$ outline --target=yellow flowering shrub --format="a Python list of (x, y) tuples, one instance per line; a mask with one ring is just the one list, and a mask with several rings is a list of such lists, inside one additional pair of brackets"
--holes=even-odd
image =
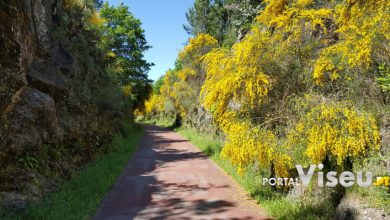
[(381, 141), (380, 134), (376, 120), (370, 115), (363, 112), (359, 112), (345, 104), (337, 103), (329, 104), (321, 103), (311, 110), (302, 118), (288, 136), (288, 141), (290, 146), (305, 146), (305, 153), (312, 163), (320, 163), (324, 161), (327, 156), (335, 160), (337, 165), (342, 166), (347, 158), (353, 158), (365, 155), (372, 150), (379, 150)]
[(206, 66), (207, 74), (201, 93), (204, 105), (213, 113), (214, 119), (226, 136), (227, 141), (221, 153), (233, 162), (242, 172), (246, 166), (256, 161), (264, 167), (271, 166), (275, 169), (275, 173), (285, 175), (292, 162), (289, 152), (293, 153), (295, 145), (304, 146), (305, 155), (313, 162), (322, 162), (328, 155), (334, 158), (340, 166), (348, 158), (363, 155), (369, 150), (378, 149), (380, 144), (379, 132), (374, 118), (344, 105), (332, 105), (320, 104), (306, 115), (286, 137), (277, 137), (274, 132), (265, 129), (260, 118), (272, 117), (273, 112), (262, 113), (265, 106), (274, 108), (275, 100), (284, 99), (289, 96), (285, 90), (295, 86), (291, 91), (299, 93), (301, 82), (311, 82), (305, 78), (305, 72), (311, 73), (316, 84), (321, 85), (328, 80), (351, 79), (358, 69), (365, 70), (373, 64), (375, 57), (381, 55), (381, 59), (389, 59), (383, 51), (388, 51), (389, 29), (389, 2), (382, 0), (354, 1), (348, 0), (340, 1), (318, 2), (310, 0), (266, 0), (267, 6), (259, 15), (254, 26), (242, 41), (237, 43), (230, 49), (218, 48), (205, 55), (202, 60)]
[[(335, 1), (330, 1), (327, 3), (318, 3), (314, 4), (312, 0), (298, 0), (290, 1), (268, 0), (266, 9), (258, 16), (257, 21), (261, 24), (267, 27), (272, 27), (274, 32), (272, 38), (279, 37), (288, 37), (287, 42), (294, 38), (303, 40), (307, 36), (310, 31), (317, 34), (317, 47), (322, 49), (318, 52), (319, 56), (314, 59), (313, 78), (318, 85), (322, 85), (327, 80), (333, 81), (340, 78), (347, 79), (356, 76), (359, 69), (366, 70), (376, 62), (379, 63), (385, 59), (388, 61), (388, 48), (390, 36), (390, 2), (385, 0), (351, 1), (353, 0)], [(284, 34), (278, 36), (279, 32)]]
[(207, 74), (205, 82), (202, 88), (201, 96), (204, 96), (204, 103), (206, 107), (213, 110), (217, 121), (219, 120), (218, 116), (224, 113), (229, 105), (239, 105), (241, 111), (250, 111), (250, 109), (256, 108), (261, 102), (262, 98), (266, 96), (271, 84), (270, 79), (263, 71), (259, 62), (259, 58), (261, 58), (263, 49), (266, 47), (269, 36), (265, 34), (259, 37), (258, 33), (252, 33), (241, 42), (234, 45), (231, 51), (223, 49), (216, 49), (204, 56), (204, 62), (206, 65)]
[(258, 19), (258, 20), (262, 19), (267, 20), (267, 18), (271, 18), (277, 16), (284, 11), (289, 2), (289, 0), (264, 0), (267, 6), (263, 12), (261, 14)]
[(64, 8), (67, 9), (76, 7), (81, 8), (85, 5), (84, 1), (82, 0), (64, 0)]
[[(160, 90), (162, 99), (165, 103), (169, 101), (184, 118), (197, 106), (204, 105), (213, 116), (213, 120), (224, 134), (226, 141), (221, 153), (223, 157), (231, 161), (242, 175), (247, 166), (255, 163), (264, 169), (269, 169), (271, 174), (283, 177), (289, 176), (288, 172), (296, 162), (319, 163), (329, 158), (341, 167), (347, 159), (365, 155), (368, 151), (380, 149), (380, 137), (375, 118), (342, 102), (326, 103), (322, 99), (308, 100), (300, 106), (292, 107), (295, 98), (299, 99), (315, 91), (326, 91), (326, 94), (340, 92), (337, 88), (317, 87), (331, 81), (350, 80), (364, 73), (369, 73), (370, 68), (379, 63), (388, 63), (389, 27), (389, 1), (357, 0), (324, 1), (302, 0), (265, 0), (266, 6), (257, 18), (249, 33), (231, 48), (219, 47), (217, 40), (206, 34), (201, 34), (189, 40), (188, 45), (179, 53), (180, 68), (167, 72)], [(159, 101), (151, 101), (150, 106), (158, 106)], [(319, 97), (328, 96), (320, 93)], [(315, 107), (309, 111), (310, 105)]]
[(218, 46), (218, 41), (210, 35), (201, 33), (194, 38), (190, 38), (189, 42), (179, 54), (178, 58), (182, 63), (182, 69), (178, 72), (178, 76), (182, 81), (197, 87), (196, 90), (199, 90), (200, 85), (204, 82), (205, 72), (203, 67), (202, 58), (203, 56)]
[[(198, 94), (197, 91), (192, 88), (187, 82), (180, 79), (180, 74), (182, 74), (182, 70), (177, 71), (173, 70), (169, 70), (164, 77), (163, 84), (160, 89), (160, 93), (161, 99), (166, 100), (164, 101), (172, 103), (176, 113), (180, 113), (181, 117), (185, 117), (188, 111), (188, 107), (195, 104), (192, 97), (196, 98)], [(166, 112), (167, 109), (163, 110)]]
[(201, 33), (195, 37), (190, 39), (189, 42), (179, 54), (179, 59), (185, 63), (189, 62), (192, 63), (199, 64), (202, 57), (202, 56), (206, 54), (218, 46), (218, 41), (213, 37), (207, 34), (205, 34)]
[(178, 79), (176, 71), (172, 70), (168, 70), (165, 74), (163, 78), (163, 83), (160, 88), (160, 93), (159, 95), (155, 94), (155, 96), (158, 96), (161, 103), (162, 102), (163, 103), (161, 107), (162, 107), (161, 112), (163, 112), (166, 114), (175, 114), (174, 110), (175, 106), (174, 93), (174, 83), (178, 81)]
[(149, 100), (145, 102), (145, 105), (144, 114), (148, 115), (153, 114), (157, 114), (155, 113), (162, 112), (164, 109), (164, 101), (161, 96), (157, 95), (152, 95), (150, 99)]
[[(96, 9), (94, 1), (86, 0), (64, 0), (63, 5), (64, 3), (64, 8), (69, 11), (76, 11), (80, 13), (81, 13), (83, 22), (85, 24), (85, 28), (89, 29), (100, 30), (106, 21), (104, 18), (102, 18), (98, 10)], [(77, 16), (72, 16), (73, 19), (76, 19)]]
[(133, 95), (132, 91), (133, 89), (131, 85), (127, 85), (122, 87), (122, 91), (125, 97), (131, 97)]
[(89, 14), (88, 23), (92, 25), (99, 26), (105, 23), (106, 21), (105, 19), (101, 17), (99, 12), (95, 11), (92, 11), (90, 15)]
[(198, 36), (190, 39), (188, 44), (179, 54), (179, 59), (181, 63), (181, 69), (168, 71), (165, 76), (163, 85), (161, 88), (161, 93), (166, 99), (170, 99), (174, 104), (176, 110), (183, 118), (199, 104), (198, 98), (199, 96), (200, 87), (203, 83), (205, 73), (202, 61), (202, 57), (214, 48), (218, 46), (218, 41), (209, 35), (205, 34), (199, 34)]
[[(313, 76), (317, 84), (322, 85), (326, 79), (334, 80), (340, 78), (340, 75), (359, 69), (367, 70), (381, 54), (388, 56), (385, 51), (387, 50), (390, 38), (390, 2), (385, 0), (379, 0), (357, 1), (346, 0), (334, 6), (333, 12), (334, 22), (337, 27), (336, 32), (338, 39), (337, 43), (325, 47), (320, 53), (320, 55), (315, 64)], [(349, 78), (354, 76), (344, 76), (341, 78)]]
[(167, 97), (171, 96), (172, 86), (175, 81), (175, 72), (171, 70), (168, 70), (165, 74), (163, 80), (163, 84), (160, 89), (160, 94), (161, 94), (166, 97)]
[(291, 166), (291, 158), (283, 150), (285, 149), (277, 147), (277, 140), (273, 132), (254, 126), (247, 117), (250, 112), (258, 108), (271, 87), (270, 77), (265, 74), (262, 67), (260, 57), (265, 57), (270, 54), (266, 53), (270, 38), (270, 32), (261, 32), (258, 28), (250, 34), (240, 43), (236, 43), (230, 51), (222, 48), (216, 49), (205, 55), (202, 59), (206, 66), (207, 73), (205, 81), (202, 88), (201, 95), (203, 99), (203, 103), (213, 114), (215, 120), (226, 137), (226, 142), (221, 153), (223, 157), (229, 159), (233, 164), (237, 166), (239, 173), (242, 174), (247, 166), (257, 161), (262, 168), (268, 169), (273, 166), (272, 172), (279, 176), (288, 176), (288, 170)]
[(273, 132), (255, 127), (249, 121), (235, 121), (234, 112), (225, 116), (226, 118), (221, 125), (221, 129), (227, 137), (226, 142), (220, 155), (230, 160), (233, 164), (237, 166), (239, 174), (243, 174), (247, 166), (257, 161), (261, 168), (269, 169), (272, 165), (276, 176), (285, 177), (289, 176), (288, 170), (292, 167), (291, 158), (284, 150), (287, 150), (277, 146), (277, 139)]
[[(168, 102), (172, 102), (171, 98), (172, 94), (173, 86), (172, 84), (174, 83), (176, 76), (174, 71), (172, 70), (168, 70), (164, 76), (162, 85), (160, 88), (159, 94), (152, 94), (150, 98), (145, 102), (145, 108), (141, 110), (137, 109), (135, 111), (135, 115), (138, 116), (155, 116), (159, 113), (166, 113), (169, 111), (166, 106)], [(173, 112), (168, 112), (171, 113)]]
[(231, 50), (222, 48), (216, 49), (204, 56), (203, 61), (206, 65), (207, 75), (201, 94), (205, 105), (213, 114), (214, 118), (226, 136), (227, 142), (223, 149), (223, 155), (228, 158), (242, 170), (249, 164), (257, 161), (264, 167), (273, 167), (275, 175), (286, 176), (292, 160), (287, 151), (287, 147), (279, 146), (281, 141), (272, 132), (256, 125), (254, 118), (260, 118), (263, 105), (283, 97), (269, 97), (270, 93), (274, 95), (284, 95), (285, 91), (278, 92), (272, 90), (279, 90), (286, 86), (295, 86), (299, 89), (299, 83), (294, 83), (285, 79), (291, 78), (295, 81), (299, 81), (299, 77), (293, 78), (291, 70), (289, 65), (297, 65), (295, 60), (299, 59), (302, 63), (311, 62), (310, 57), (316, 47), (305, 39), (306, 34), (320, 29), (326, 32), (325, 21), (332, 16), (332, 11), (327, 9), (318, 10), (306, 8), (311, 5), (311, 1), (301, 1), (290, 4), (290, 1), (267, 1), (268, 5), (257, 19), (257, 23), (241, 42), (236, 43)]
[[(288, 171), (292, 166), (292, 159), (288, 154), (286, 146), (279, 146), (281, 141), (273, 132), (256, 125), (252, 119), (262, 108), (264, 104), (270, 101), (269, 92), (276, 87), (279, 89), (291, 72), (283, 65), (289, 65), (287, 57), (307, 51), (313, 50), (313, 46), (304, 45), (303, 36), (309, 31), (317, 30), (319, 26), (325, 29), (324, 20), (332, 15), (330, 10), (322, 10), (304, 9), (302, 5), (310, 5), (310, 2), (300, 2), (300, 7), (287, 8), (289, 1), (267, 1), (268, 5), (258, 18), (258, 25), (254, 26), (251, 31), (242, 41), (237, 43), (229, 50), (222, 48), (216, 49), (204, 56), (203, 61), (206, 66), (207, 73), (205, 82), (202, 88), (201, 95), (204, 104), (213, 114), (215, 120), (225, 135), (227, 140), (223, 149), (222, 154), (236, 165), (241, 173), (250, 164), (256, 161), (264, 168), (273, 168), (276, 175), (283, 176), (288, 176)], [(297, 45), (303, 45), (301, 50), (297, 50)]]
[(145, 103), (146, 109), (145, 114), (153, 114), (157, 112), (161, 112), (172, 115), (180, 114), (182, 118), (185, 118), (191, 110), (199, 104), (198, 100), (200, 87), (203, 83), (205, 72), (201, 60), (203, 56), (214, 48), (218, 46), (217, 40), (206, 34), (202, 34), (190, 39), (188, 45), (179, 53), (179, 60), (181, 63), (181, 67), (173, 70), (168, 70), (164, 76), (162, 84), (160, 88), (159, 94), (155, 94)]

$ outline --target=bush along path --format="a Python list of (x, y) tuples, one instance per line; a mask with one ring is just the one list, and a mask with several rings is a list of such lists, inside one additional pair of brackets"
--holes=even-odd
[(114, 187), (105, 197), (94, 219), (210, 219), (268, 219), (254, 201), (248, 199), (244, 191), (229, 177), (224, 174), (207, 156), (178, 134), (167, 129), (151, 125), (144, 125), (145, 134), (140, 143), (139, 150), (130, 161)]

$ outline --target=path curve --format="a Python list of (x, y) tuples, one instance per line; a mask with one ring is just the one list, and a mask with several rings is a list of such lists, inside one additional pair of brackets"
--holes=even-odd
[(176, 133), (160, 127), (149, 125), (144, 125), (145, 132), (137, 152), (129, 162), (124, 171), (117, 181), (113, 189), (108, 192), (94, 218), (98, 220), (103, 219), (113, 220), (132, 219), (180, 219), (184, 220), (189, 219), (267, 219), (258, 205), (247, 197), (244, 191), (212, 161), (188, 141)]

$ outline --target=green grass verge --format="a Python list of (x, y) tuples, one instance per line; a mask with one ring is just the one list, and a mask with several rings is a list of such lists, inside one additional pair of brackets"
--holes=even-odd
[(137, 145), (142, 135), (142, 129), (138, 124), (135, 128), (127, 127), (127, 138), (121, 135), (115, 136), (110, 146), (115, 150), (107, 154), (98, 157), (96, 161), (88, 165), (79, 171), (75, 172), (70, 180), (64, 183), (57, 191), (49, 194), (40, 204), (30, 205), (22, 212), (12, 212), (9, 210), (0, 210), (0, 219), (20, 219), (39, 220), (43, 219), (48, 220), (56, 220), (60, 219), (64, 220), (71, 219), (73, 220), (90, 219), (96, 211), (102, 199), (113, 185), (118, 177), (121, 173), (130, 158), (136, 150)]
[(221, 167), (224, 172), (232, 177), (240, 186), (244, 188), (251, 197), (255, 199), (266, 212), (269, 215), (277, 219), (332, 219), (334, 211), (334, 207), (326, 201), (323, 203), (314, 203), (310, 200), (291, 200), (284, 194), (273, 191), (270, 187), (262, 185), (262, 175), (250, 168), (247, 171), (243, 176), (240, 176), (233, 164), (219, 155), (223, 145), (223, 142), (207, 134), (202, 134), (191, 128), (179, 128), (175, 130), (186, 138), (192, 143), (209, 156), (215, 163)]
[(154, 118), (148, 119), (141, 118), (137, 118), (136, 121), (148, 124), (153, 124), (159, 126), (165, 127), (167, 128), (171, 127), (175, 120), (175, 118), (171, 117), (159, 117), (158, 119)]

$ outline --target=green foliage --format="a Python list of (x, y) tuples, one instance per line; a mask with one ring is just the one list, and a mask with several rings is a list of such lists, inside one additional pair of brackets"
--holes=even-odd
[(153, 94), (158, 95), (160, 95), (160, 90), (164, 82), (164, 77), (162, 76), (160, 77), (154, 82), (153, 87)]
[(260, 12), (262, 8), (262, 0), (227, 0), (224, 7), (228, 12), (230, 18), (224, 39), (224, 44), (230, 47), (238, 40), (240, 40), (249, 32), (255, 18)]
[(127, 6), (120, 5), (116, 8), (105, 3), (100, 11), (101, 15), (105, 20), (106, 22), (103, 29), (103, 35), (101, 44), (102, 48), (116, 55), (115, 66), (117, 69), (118, 78), (116, 79), (118, 84), (124, 86), (134, 81), (132, 80), (142, 80), (147, 81), (147, 72), (152, 64), (144, 60), (143, 53), (151, 47), (147, 45), (144, 33), (144, 31), (141, 27), (141, 22), (132, 15)]
[(227, 21), (227, 14), (223, 7), (223, 1), (219, 0), (214, 1), (208, 0), (196, 0), (193, 7), (186, 13), (186, 17), (189, 24), (188, 25), (184, 25), (184, 29), (191, 35), (195, 36), (201, 33), (206, 33), (216, 37), (219, 40), (221, 40), (223, 36), (225, 28), (225, 25)]
[[(120, 88), (119, 88), (113, 84), (109, 84), (105, 86), (103, 86), (96, 92), (96, 96), (94, 98), (100, 112), (103, 112), (107, 114), (112, 116), (123, 110), (125, 108), (124, 97)], [(132, 109), (131, 106), (125, 106), (127, 107), (131, 109)]]
[[(355, 186), (348, 190), (351, 195), (361, 201), (370, 206), (378, 209), (383, 210), (387, 213), (390, 213), (390, 187), (370, 187), (364, 188)], [(355, 161), (354, 168), (354, 172), (371, 172), (374, 177), (379, 176), (388, 176), (389, 174), (388, 169), (385, 161), (390, 161), (390, 154), (384, 155), (376, 154), (372, 154), (363, 160)]]
[(188, 24), (184, 25), (184, 29), (191, 35), (195, 36), (201, 33), (205, 33), (210, 35), (217, 39), (220, 44), (224, 44), (231, 46), (237, 39), (241, 39), (246, 33), (250, 29), (250, 25), (260, 10), (261, 8), (261, 0), (255, 0), (196, 0), (193, 6), (186, 14)]
[(100, 6), (101, 1), (93, 0), (84, 1), (76, 0), (65, 0), (65, 11), (59, 11), (58, 21), (53, 31), (53, 37), (58, 39), (64, 49), (70, 52), (76, 63), (74, 70), (72, 70), (72, 75), (67, 81), (67, 85), (81, 100), (83, 104), (89, 104), (96, 105), (101, 113), (111, 116), (119, 113), (124, 109), (124, 103), (123, 94), (120, 88), (116, 83), (112, 68), (106, 66), (109, 64), (104, 60), (105, 51), (100, 48), (97, 42), (101, 40), (103, 36), (103, 24), (105, 21), (100, 15), (97, 10)]
[(100, 10), (101, 17), (105, 19), (105, 22), (102, 29), (102, 37), (100, 45), (109, 55), (108, 58), (109, 64), (115, 73), (113, 79), (115, 83), (124, 88), (129, 86), (128, 90), (131, 94), (130, 100), (134, 103), (134, 107), (143, 108), (143, 104), (146, 99), (148, 99), (152, 89), (147, 74), (153, 64), (146, 61), (143, 53), (150, 48), (145, 39), (144, 31), (141, 27), (141, 22), (132, 15), (127, 6), (122, 4), (117, 7), (111, 6), (105, 2)]
[(37, 165), (38, 164), (38, 160), (33, 157), (31, 157), (27, 152), (27, 155), (23, 158), (21, 158), (17, 161), (19, 162), (26, 168), (34, 169)]
[[(9, 210), (4, 208), (0, 209), (0, 219), (26, 219), (37, 220), (42, 219), (53, 220), (62, 219), (66, 220), (81, 219), (90, 219), (96, 211), (103, 197), (113, 185), (131, 156), (135, 152), (137, 144), (142, 134), (140, 126), (136, 128), (131, 124), (126, 124), (125, 129), (127, 133), (127, 137), (119, 135), (114, 137), (110, 147), (111, 152), (96, 159), (96, 161), (73, 175), (71, 179), (65, 183), (58, 191), (52, 193), (39, 204), (30, 204), (25, 211), (17, 211)], [(35, 159), (27, 157), (23, 162), (28, 166), (35, 164)]]
[(385, 65), (385, 62), (378, 67), (379, 72), (379, 76), (377, 79), (377, 81), (379, 85), (384, 92), (386, 92), (390, 93), (390, 67)]

